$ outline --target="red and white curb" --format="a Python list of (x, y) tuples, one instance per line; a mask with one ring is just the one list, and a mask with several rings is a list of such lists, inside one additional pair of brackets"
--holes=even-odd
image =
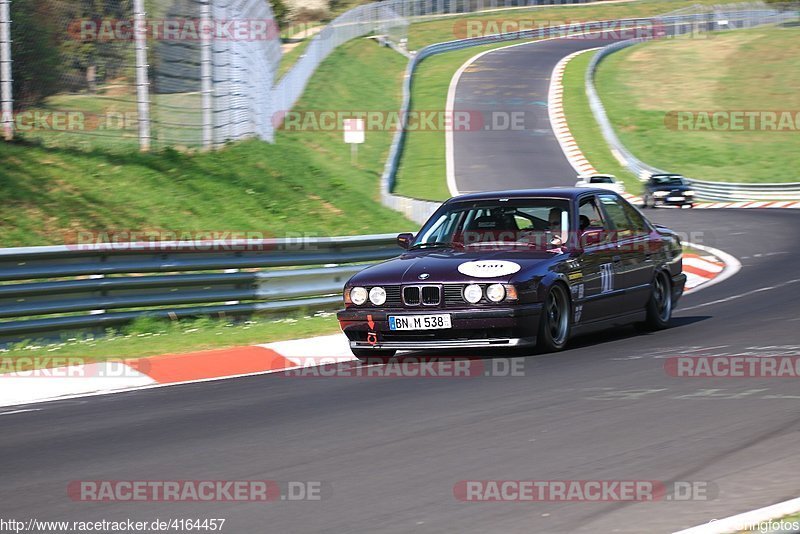
[(742, 208), (746, 209), (757, 208), (772, 208), (795, 209), (800, 209), (800, 201), (743, 201), (739, 202), (710, 202), (696, 203), (694, 206), (695, 209), (710, 209), (733, 208)]
[(577, 51), (561, 59), (554, 68), (551, 77), (548, 94), (548, 113), (551, 126), (564, 154), (577, 173), (581, 175), (598, 173), (597, 171), (586, 158), (575, 141), (569, 129), (563, 108), (563, 76), (567, 63), (580, 54), (600, 49), (595, 48)]
[[(800, 209), (800, 201), (739, 201), (737, 202), (696, 202), (693, 206), (694, 209), (750, 209), (771, 208), (794, 209)], [(623, 192), (622, 196), (635, 206), (640, 206), (644, 203), (642, 197)]]
[(725, 268), (725, 264), (713, 255), (705, 255), (701, 256), (694, 253), (683, 253), (683, 273), (687, 276), (686, 287), (686, 292), (688, 293), (709, 282), (722, 273)]
[(796, 498), (787, 501), (722, 519), (712, 519), (707, 523), (673, 533), (677, 534), (729, 534), (746, 531), (762, 531), (758, 529), (759, 523), (774, 521), (800, 512), (800, 498)]
[(249, 346), (227, 348), (180, 354), (171, 354), (137, 359), (113, 360), (96, 363), (72, 365), (28, 371), (22, 370), (0, 375), (0, 407), (150, 388), (280, 372), (287, 370), (356, 360), (350, 351), (347, 338), (340, 334), (304, 339)]

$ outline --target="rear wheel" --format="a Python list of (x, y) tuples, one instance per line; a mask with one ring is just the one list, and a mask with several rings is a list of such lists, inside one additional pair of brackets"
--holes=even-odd
[(561, 284), (557, 283), (550, 288), (545, 299), (541, 314), (537, 341), (540, 349), (546, 352), (553, 352), (562, 350), (569, 340), (571, 327), (571, 304), (566, 288)]
[(354, 356), (363, 362), (380, 363), (394, 356), (396, 352), (395, 350), (379, 349), (368, 349), (350, 348)]
[(654, 279), (652, 292), (646, 308), (646, 319), (643, 326), (648, 330), (659, 330), (668, 328), (673, 308), (671, 284), (669, 278), (665, 272), (661, 271), (656, 274)]

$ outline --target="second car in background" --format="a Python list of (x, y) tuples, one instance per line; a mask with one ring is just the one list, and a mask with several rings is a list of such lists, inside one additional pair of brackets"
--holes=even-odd
[(683, 176), (675, 174), (652, 174), (645, 184), (643, 195), (642, 207), (646, 208), (650, 207), (663, 206), (693, 207), (695, 194), (691, 186)]

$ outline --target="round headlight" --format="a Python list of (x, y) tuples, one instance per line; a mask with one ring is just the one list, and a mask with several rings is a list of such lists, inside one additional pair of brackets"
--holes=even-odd
[(500, 284), (492, 284), (487, 287), (486, 292), (487, 297), (490, 301), (494, 302), (498, 302), (502, 301), (505, 297), (506, 292), (504, 286)]
[(386, 301), (386, 291), (382, 287), (376, 286), (369, 291), (369, 299), (371, 303), (377, 306), (383, 305)]
[(474, 304), (480, 301), (483, 295), (482, 290), (480, 286), (476, 284), (471, 284), (466, 286), (463, 294), (466, 301)]
[(367, 299), (367, 292), (365, 288), (361, 287), (353, 287), (350, 292), (350, 298), (353, 303), (357, 305), (361, 305), (365, 303)]

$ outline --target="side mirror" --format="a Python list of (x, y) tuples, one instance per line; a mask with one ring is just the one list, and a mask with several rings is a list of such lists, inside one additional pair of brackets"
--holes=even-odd
[(409, 249), (414, 238), (414, 235), (410, 233), (402, 233), (397, 236), (397, 242), (398, 246), (404, 249)]
[(595, 228), (584, 230), (581, 236), (581, 246), (584, 248), (592, 246), (599, 244), (603, 241), (604, 233), (604, 229)]

